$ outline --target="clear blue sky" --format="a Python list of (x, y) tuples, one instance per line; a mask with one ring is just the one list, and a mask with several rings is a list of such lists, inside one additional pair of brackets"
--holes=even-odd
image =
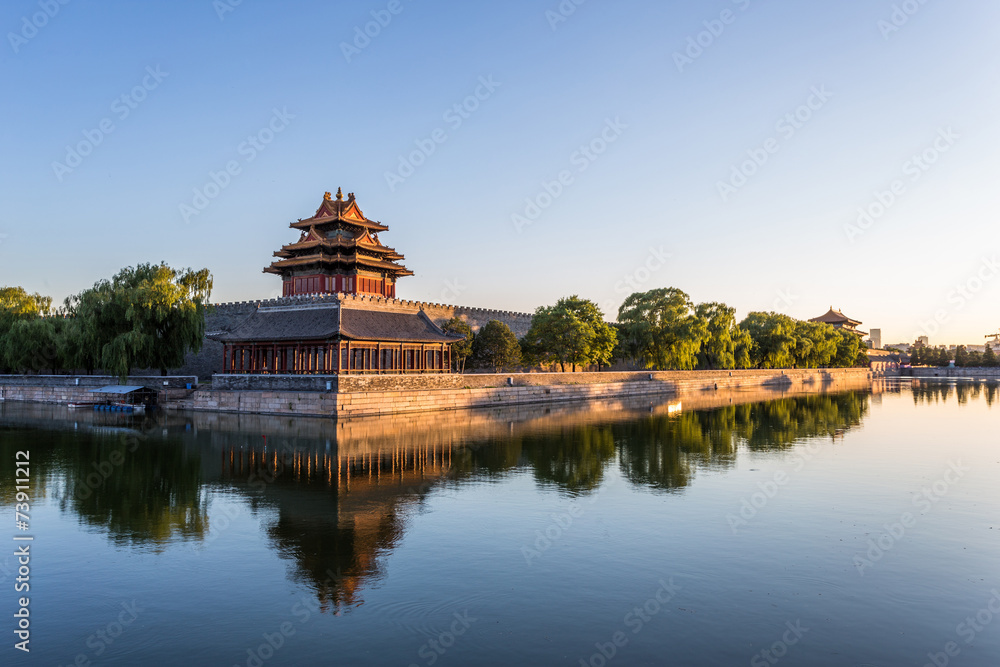
[[(927, 329), (933, 343), (977, 343), (1000, 326), (997, 216), (1000, 168), (999, 5), (985, 0), (911, 2), (912, 15), (893, 15), (893, 2), (802, 3), (789, 0), (675, 2), (587, 0), (562, 17), (558, 0), (481, 3), (412, 0), (360, 2), (166, 1), (11, 0), (0, 5), (2, 113), (0, 128), (0, 284), (18, 284), (60, 300), (127, 265), (148, 261), (212, 269), (215, 302), (277, 296), (278, 278), (260, 273), (274, 250), (297, 237), (286, 223), (313, 214), (325, 191), (355, 192), (365, 214), (392, 227), (383, 240), (403, 253), (415, 275), (399, 284), (400, 297), (526, 311), (574, 293), (595, 300), (612, 314), (631, 288), (680, 287), (696, 301), (725, 301), (740, 312), (776, 309), (802, 319), (822, 314), (831, 305), (883, 332), (885, 343), (909, 341)], [(385, 176), (436, 132), (440, 142), (402, 182)], [(374, 13), (386, 23), (367, 44), (358, 38)], [(878, 192), (888, 205), (881, 216), (858, 225), (858, 207), (880, 211)], [(223, 189), (209, 184), (231, 161), (235, 173)], [(745, 164), (746, 183), (731, 174), (754, 155), (762, 165)], [(698, 36), (689, 61), (677, 60)], [(536, 218), (516, 228), (512, 215)]]

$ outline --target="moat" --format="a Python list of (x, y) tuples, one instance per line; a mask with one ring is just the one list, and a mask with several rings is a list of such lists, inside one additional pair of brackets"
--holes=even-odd
[[(996, 436), (1000, 385), (995, 382), (882, 382), (867, 389), (692, 409), (666, 397), (346, 420), (180, 412), (142, 416), (72, 411), (53, 405), (0, 402), (0, 498), (13, 536), (15, 452), (31, 452), (31, 655), (14, 655), (14, 664), (201, 665), (583, 665), (754, 664), (865, 665), (1000, 664), (1000, 565), (1000, 444)], [(17, 561), (8, 548), (0, 558), (6, 637), (12, 638)]]

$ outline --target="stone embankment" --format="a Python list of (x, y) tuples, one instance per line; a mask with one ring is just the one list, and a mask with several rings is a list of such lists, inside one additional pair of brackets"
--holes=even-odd
[[(287, 376), (215, 376), (213, 387), (199, 390), (188, 399), (176, 402), (173, 407), (183, 409), (281, 415), (354, 417), (517, 405), (554, 403), (580, 400), (650, 396), (703, 397), (711, 392), (768, 389), (776, 396), (788, 391), (829, 391), (870, 386), (871, 375), (868, 369), (820, 369), (816, 370), (776, 370), (602, 373), (543, 373), (500, 375), (466, 375), (420, 376), (376, 375), (315, 378), (299, 378)], [(262, 390), (256, 379), (270, 387)]]
[(993, 367), (949, 368), (925, 367), (917, 367), (909, 370), (912, 371), (906, 374), (915, 378), (959, 378), (982, 379), (995, 379), (1000, 378), (1000, 368)]
[[(23, 375), (0, 375), (0, 401), (20, 401), (67, 404), (73, 402), (86, 402), (95, 400), (91, 390), (106, 386), (119, 384), (118, 378), (110, 376), (59, 376)], [(159, 390), (160, 402), (170, 401), (190, 395), (197, 386), (198, 378), (193, 376), (134, 376), (129, 378), (125, 384), (139, 386), (155, 387)]]

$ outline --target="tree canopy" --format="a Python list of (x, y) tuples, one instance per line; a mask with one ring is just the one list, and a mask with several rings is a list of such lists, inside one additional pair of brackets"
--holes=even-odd
[(66, 299), (63, 310), (52, 316), (51, 298), (28, 293), (21, 287), (0, 287), (0, 367), (23, 371), (33, 371), (65, 369), (105, 370), (124, 379), (133, 368), (159, 368), (164, 375), (167, 369), (182, 366), (187, 352), (200, 350), (204, 336), (206, 308), (213, 282), (208, 270), (174, 269), (166, 265), (143, 264), (122, 270), (110, 280), (99, 281), (94, 287)]
[(491, 320), (483, 327), (475, 337), (473, 343), (473, 356), (479, 366), (491, 369), (498, 374), (508, 368), (518, 365), (521, 359), (520, 347), (516, 338), (510, 328), (505, 324), (497, 320)]
[(525, 335), (522, 344), (533, 361), (543, 363), (558, 363), (563, 373), (568, 363), (575, 372), (577, 365), (609, 364), (617, 342), (617, 335), (614, 329), (604, 321), (604, 315), (594, 302), (574, 295), (561, 299), (554, 306), (543, 306), (536, 309), (529, 332)]
[(465, 362), (472, 353), (472, 345), (474, 337), (473, 331), (466, 321), (459, 317), (455, 317), (443, 324), (442, 328), (445, 332), (464, 336), (465, 338), (452, 344), (451, 351), (455, 371), (464, 372), (465, 366)]
[(633, 358), (642, 360), (647, 368), (690, 370), (696, 367), (701, 346), (709, 337), (708, 325), (704, 319), (698, 315), (688, 295), (677, 288), (661, 288), (642, 293), (634, 293), (627, 298), (619, 309), (618, 318), (623, 339), (622, 352)]
[(85, 324), (79, 331), (86, 346), (99, 352), (99, 366), (124, 379), (132, 368), (159, 368), (164, 375), (167, 369), (183, 365), (186, 351), (200, 351), (204, 335), (206, 305), (212, 289), (212, 278), (208, 270), (174, 269), (166, 265), (142, 264), (123, 269), (110, 280), (99, 281), (93, 288), (67, 300), (67, 309)]

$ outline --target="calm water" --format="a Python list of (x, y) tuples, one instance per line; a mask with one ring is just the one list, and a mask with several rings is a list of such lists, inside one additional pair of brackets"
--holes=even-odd
[[(817, 665), (1000, 665), (1000, 391), (996, 384), (907, 385), (751, 403), (752, 395), (722, 398), (723, 407), (700, 410), (639, 402), (501, 412), (449, 413), (346, 423), (200, 414), (140, 418), (68, 411), (52, 406), (0, 403), (0, 484), (4, 634), (0, 664), (217, 665)], [(14, 459), (16, 450), (31, 451), (31, 657), (13, 649), (14, 577)]]

